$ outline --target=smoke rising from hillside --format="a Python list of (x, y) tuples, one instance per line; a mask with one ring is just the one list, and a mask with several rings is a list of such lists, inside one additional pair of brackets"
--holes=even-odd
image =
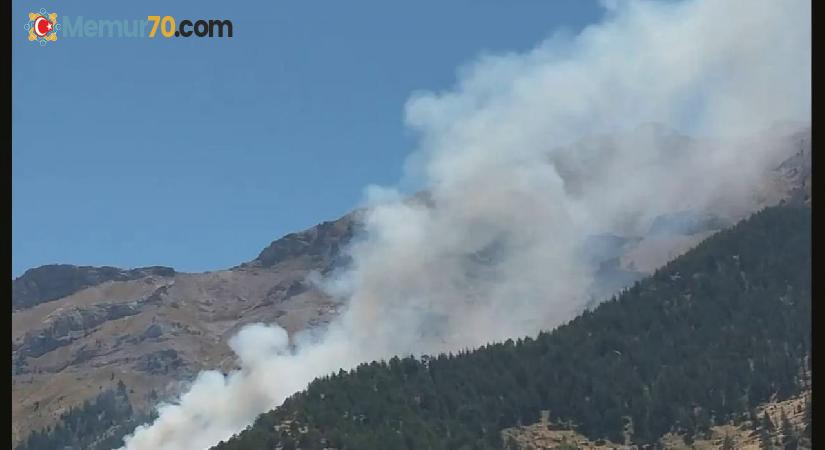
[[(810, 5), (807, 1), (734, 0), (648, 3), (632, 1), (605, 2), (606, 20), (573, 36), (556, 35), (525, 54), (485, 55), (460, 71), (456, 87), (446, 92), (413, 94), (406, 106), (406, 123), (420, 135), (420, 146), (408, 161), (407, 176), (426, 189), (426, 198), (407, 199), (395, 189), (368, 188), (365, 235), (348, 249), (354, 261), (347, 270), (323, 281), (326, 289), (347, 306), (325, 332), (288, 337), (278, 326), (255, 325), (244, 328), (230, 343), (243, 368), (226, 376), (216, 372), (203, 372), (177, 404), (160, 406), (158, 419), (127, 439), (125, 449), (202, 449), (227, 438), (318, 376), (396, 354), (420, 354), (453, 351), (551, 328), (581, 312), (593, 279), (593, 269), (581, 260), (581, 245), (593, 233), (637, 234), (658, 214), (690, 208), (734, 217), (748, 211), (761, 174), (779, 158), (767, 130), (778, 120), (810, 120)], [(651, 124), (664, 123), (696, 135), (718, 137), (695, 143)]]

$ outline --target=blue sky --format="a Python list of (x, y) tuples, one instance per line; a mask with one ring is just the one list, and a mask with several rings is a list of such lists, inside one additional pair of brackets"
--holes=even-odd
[[(220, 1), (122, 2), (78, 0), (51, 4), (26, 0), (13, 2), (13, 96), (13, 277), (29, 268), (50, 263), (121, 266), (167, 265), (183, 271), (217, 270), (253, 259), (266, 244), (281, 236), (342, 215), (358, 204), (366, 184), (394, 185), (400, 178), (404, 159), (415, 146), (415, 138), (403, 125), (403, 102), (416, 90), (443, 90), (453, 85), (457, 68), (483, 52), (524, 51), (561, 27), (574, 32), (603, 14), (596, 1), (567, 0), (386, 2), (380, 0), (239, 2)], [(148, 15), (171, 15), (177, 19), (226, 18), (234, 23), (234, 38), (145, 39), (65, 38), (41, 48), (25, 38), (26, 13), (42, 8), (73, 18), (142, 20)]]

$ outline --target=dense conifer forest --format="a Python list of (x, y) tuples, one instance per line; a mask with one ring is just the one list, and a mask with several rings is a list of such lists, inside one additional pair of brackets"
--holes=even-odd
[(403, 357), (363, 364), (353, 370), (317, 379), (278, 408), (260, 416), (247, 430), (214, 448), (221, 450), (338, 448), (347, 450), (436, 449), (501, 449), (501, 429), (538, 421), (541, 410), (549, 410), (553, 421), (574, 428), (590, 438), (622, 442), (629, 429), (634, 443), (654, 445), (661, 435), (673, 430), (689, 437), (704, 433), (713, 425), (749, 418), (756, 405), (798, 394), (809, 372), (811, 341), (811, 210), (807, 207), (787, 204), (767, 209), (714, 236), (629, 289), (553, 331), (456, 354), (421, 358)]

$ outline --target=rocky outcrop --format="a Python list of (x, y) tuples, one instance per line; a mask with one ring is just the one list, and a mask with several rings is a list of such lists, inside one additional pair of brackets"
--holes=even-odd
[(54, 264), (31, 269), (26, 271), (23, 275), (12, 281), (12, 310), (18, 310), (35, 306), (41, 303), (59, 299), (85, 288), (93, 286), (109, 281), (125, 281), (143, 278), (148, 276), (169, 277), (174, 276), (175, 272), (173, 268), (157, 266), (140, 268), (128, 270), (112, 267), (97, 267)]
[(256, 259), (240, 267), (272, 267), (287, 260), (300, 257), (304, 258), (308, 257), (318, 261), (331, 262), (336, 261), (342, 250), (350, 241), (356, 233), (358, 225), (356, 212), (347, 215), (335, 221), (324, 222), (310, 229), (297, 233), (291, 233), (273, 242), (262, 251)]
[(38, 357), (70, 343), (89, 334), (99, 325), (105, 322), (119, 319), (140, 313), (145, 305), (156, 302), (160, 298), (154, 294), (146, 298), (127, 303), (103, 304), (83, 308), (75, 307), (59, 310), (48, 317), (43, 327), (24, 335), (22, 342), (14, 343), (12, 348), (16, 358), (21, 359), (27, 357)]
[(186, 364), (179, 355), (177, 351), (173, 349), (167, 349), (154, 352), (141, 356), (137, 361), (134, 367), (136, 370), (150, 374), (159, 375), (161, 374), (166, 375), (177, 373), (186, 367)]

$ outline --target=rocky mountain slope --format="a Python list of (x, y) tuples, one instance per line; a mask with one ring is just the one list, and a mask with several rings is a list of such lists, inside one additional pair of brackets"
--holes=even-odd
[(31, 269), (13, 282), (12, 343), (13, 357), (13, 430), (16, 439), (54, 422), (60, 414), (122, 381), (132, 390), (132, 399), (136, 407), (148, 409), (155, 400), (175, 393), (200, 370), (210, 368), (232, 368), (232, 354), (226, 342), (242, 325), (253, 322), (276, 322), (291, 332), (324, 323), (335, 313), (336, 305), (305, 279), (310, 272), (325, 273), (342, 262), (337, 259), (341, 248), (353, 236), (356, 216), (351, 214), (300, 233), (290, 234), (274, 242), (252, 261), (227, 270), (203, 273), (184, 273), (165, 268), (149, 268), (129, 270), (54, 265)]
[[(307, 280), (310, 273), (324, 274), (347, 263), (341, 251), (357, 233), (359, 211), (275, 241), (251, 261), (229, 269), (203, 273), (183, 273), (164, 266), (125, 270), (119, 268), (52, 265), (31, 269), (12, 282), (13, 438), (17, 442), (31, 432), (53, 424), (70, 409), (124, 382), (134, 407), (145, 412), (158, 400), (175, 395), (200, 369), (231, 369), (235, 362), (226, 341), (243, 325), (254, 322), (277, 323), (292, 333), (305, 328), (321, 325), (333, 318), (339, 305)], [(594, 303), (617, 289), (640, 279), (729, 223), (705, 212), (686, 211), (657, 217), (646, 234), (638, 236), (607, 235), (595, 238), (597, 251), (590, 255), (598, 269), (593, 294)], [(792, 133), (785, 139), (786, 157), (768, 174), (755, 204), (762, 207), (791, 197), (810, 203), (810, 128)]]

